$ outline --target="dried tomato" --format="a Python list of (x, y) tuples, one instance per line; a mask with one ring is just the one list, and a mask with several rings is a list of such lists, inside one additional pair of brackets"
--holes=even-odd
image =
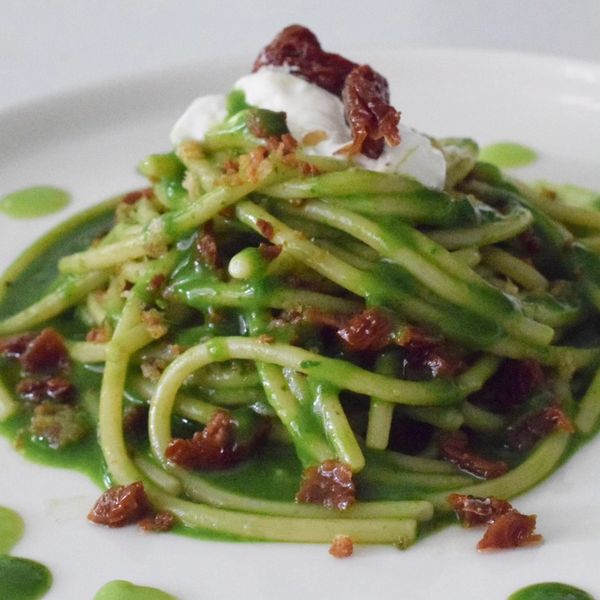
[(479, 542), (477, 546), (478, 550), (502, 549), (513, 548), (538, 543), (542, 540), (542, 536), (534, 533), (536, 525), (536, 515), (524, 515), (515, 510), (513, 510), (500, 515), (488, 525), (483, 537)]
[(333, 460), (328, 460), (318, 466), (310, 467), (304, 471), (300, 488), (296, 495), (297, 502), (321, 505), (331, 509), (344, 510), (348, 508), (354, 503), (356, 491), (349, 466)]
[(552, 432), (558, 430), (562, 430), (573, 434), (575, 430), (571, 421), (560, 408), (553, 406), (549, 406), (540, 411), (528, 415), (514, 426), (509, 428), (507, 437), (509, 446), (519, 451), (527, 450), (533, 447), (537, 442), (545, 437)]
[(51, 374), (66, 370), (69, 366), (69, 356), (64, 342), (62, 336), (53, 329), (47, 328), (32, 339), (28, 344), (25, 350), (19, 357), (22, 366), (25, 371), (32, 374)]
[(425, 371), (432, 377), (452, 377), (464, 370), (465, 364), (461, 357), (449, 347), (440, 339), (429, 335), (416, 327), (410, 327), (398, 342), (399, 346), (404, 347), (406, 366), (412, 373), (421, 374)]
[(389, 104), (389, 89), (387, 80), (367, 65), (362, 65), (354, 68), (346, 79), (342, 93), (342, 99), (344, 104), (346, 119), (351, 128), (352, 134), (352, 143), (344, 148), (339, 152), (350, 155), (361, 153), (370, 158), (376, 159), (383, 153), (385, 141), (391, 146), (397, 146), (401, 142), (398, 127), (401, 114)]
[(42, 379), (26, 378), (20, 381), (16, 389), (17, 393), (25, 399), (36, 403), (48, 399), (63, 403), (67, 403), (73, 401), (76, 395), (76, 387), (65, 377), (56, 376)]
[(469, 495), (451, 494), (447, 499), (449, 503), (463, 524), (468, 527), (490, 523), (501, 514), (505, 514), (513, 509), (511, 504), (505, 500), (498, 499), (494, 497), (488, 497), (482, 498)]
[(138, 481), (128, 485), (112, 487), (102, 494), (88, 515), (88, 519), (93, 522), (111, 527), (121, 527), (139, 521), (150, 514), (152, 510), (142, 482)]
[(540, 542), (543, 536), (534, 533), (536, 522), (536, 516), (520, 514), (508, 501), (491, 497), (483, 498), (457, 494), (450, 494), (447, 499), (463, 524), (468, 527), (488, 524), (483, 537), (479, 542), (477, 548), (481, 550), (512, 548)]
[(359, 65), (339, 55), (323, 51), (315, 34), (305, 27), (298, 25), (292, 25), (281, 31), (268, 46), (263, 49), (256, 60), (253, 68), (254, 72), (264, 66), (287, 66), (293, 74), (319, 86), (336, 95), (341, 97), (344, 104), (346, 119), (351, 129), (353, 141), (342, 152), (351, 155), (362, 153), (371, 158), (378, 158), (383, 151), (385, 142), (392, 146), (400, 143), (398, 126), (400, 115), (389, 103), (389, 90), (387, 80), (367, 65)]
[(285, 28), (261, 51), (254, 64), (253, 72), (264, 66), (288, 66), (293, 74), (319, 86), (338, 96), (341, 94), (346, 78), (356, 64), (337, 54), (329, 53), (322, 50), (321, 45), (314, 33), (307, 28), (299, 25), (292, 25)]
[(349, 319), (342, 328), (338, 329), (337, 334), (347, 345), (350, 350), (357, 351), (376, 351), (380, 350), (389, 344), (392, 331), (392, 325), (385, 315), (374, 309), (366, 309)]
[(500, 461), (495, 461), (487, 459), (476, 454), (469, 449), (469, 443), (467, 435), (461, 431), (457, 431), (443, 437), (440, 442), (440, 451), (442, 458), (454, 464), (464, 471), (476, 476), (486, 479), (496, 478), (506, 473), (508, 469), (507, 463)]
[(486, 383), (484, 387), (475, 397), (479, 401), (489, 406), (496, 411), (505, 413), (520, 405), (533, 393), (543, 388), (545, 384), (545, 377), (541, 364), (534, 360), (520, 360), (506, 359), (492, 378)]
[(203, 470), (228, 468), (238, 463), (245, 458), (261, 443), (266, 439), (270, 425), (269, 421), (262, 419), (252, 438), (244, 443), (240, 443), (236, 438), (237, 425), (229, 413), (223, 410), (218, 410), (214, 415), (203, 430), (195, 433), (192, 439), (174, 439), (168, 446), (165, 453), (166, 458), (172, 462), (187, 469), (196, 469)]
[(20, 358), (27, 349), (30, 343), (36, 336), (36, 334), (28, 334), (13, 336), (0, 340), (0, 356), (8, 358)]

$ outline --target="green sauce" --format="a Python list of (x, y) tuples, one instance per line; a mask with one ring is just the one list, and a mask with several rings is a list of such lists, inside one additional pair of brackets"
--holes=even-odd
[[(0, 305), (0, 319), (20, 311), (43, 295), (57, 274), (57, 262), (60, 257), (87, 247), (93, 239), (110, 229), (113, 205), (109, 202), (103, 206), (71, 219), (36, 242), (5, 274), (5, 292)], [(271, 500), (293, 501), (301, 474), (302, 467), (292, 447), (270, 442), (252, 458), (231, 469), (202, 473), (201, 478), (230, 492)], [(27, 458), (33, 461), (83, 472), (103, 488), (110, 479), (95, 435), (94, 410), (89, 410), (90, 430), (87, 436), (81, 440), (58, 450), (52, 449), (42, 442), (32, 439), (27, 429), (29, 417), (26, 410), (21, 410), (0, 425), (0, 433), (19, 443), (19, 448)], [(405, 500), (422, 499), (427, 492), (419, 480), (409, 476), (397, 479), (398, 467), (384, 452), (365, 450), (367, 466), (357, 479), (363, 500)], [(72, 378), (83, 400), (90, 391), (97, 396), (101, 381), (101, 373), (74, 362)], [(88, 327), (79, 320), (77, 311), (69, 311), (49, 324), (70, 339), (83, 339)], [(8, 361), (0, 361), (0, 373), (9, 390), (14, 390), (18, 375), (18, 366)], [(179, 525), (174, 529), (179, 533), (201, 538), (237, 539), (233, 536), (212, 531), (192, 529)], [(136, 442), (136, 450), (144, 455), (148, 452), (146, 438)]]
[[(112, 226), (114, 202), (107, 202), (103, 206), (71, 219), (39, 240), (8, 270), (0, 284), (0, 292), (5, 291), (0, 303), (0, 319), (15, 313), (29, 305), (44, 294), (57, 274), (57, 261), (62, 256), (86, 248), (92, 241)], [(272, 441), (250, 459), (231, 469), (204, 473), (201, 478), (228, 491), (270, 500), (292, 501), (303, 469), (292, 447), (279, 445)], [(28, 459), (55, 466), (79, 470), (103, 487), (110, 481), (95, 433), (95, 411), (93, 406), (89, 411), (90, 430), (87, 436), (69, 446), (56, 450), (32, 438), (27, 428), (29, 419), (26, 409), (19, 411), (0, 425), (0, 433), (19, 443), (19, 448)], [(356, 479), (363, 500), (405, 500), (422, 499), (428, 490), (422, 480), (401, 471), (393, 460), (384, 453), (366, 449), (367, 466)], [(88, 410), (86, 399), (90, 393), (97, 398), (101, 375), (100, 371), (73, 363), (73, 382), (79, 391), (83, 407)], [(89, 327), (79, 319), (78, 312), (74, 310), (52, 320), (50, 324), (71, 340), (83, 339)], [(8, 389), (14, 390), (18, 375), (18, 365), (4, 360), (0, 362), (0, 373)], [(210, 531), (200, 531), (179, 525), (176, 532), (206, 538), (235, 539), (231, 536)], [(136, 451), (142, 454), (148, 453), (147, 438), (136, 441)], [(105, 587), (98, 594), (109, 594), (113, 588)], [(124, 585), (122, 581), (108, 586)], [(320, 368), (309, 363), (310, 368)], [(99, 599), (111, 597), (99, 595)]]
[(19, 515), (11, 509), (3, 507), (0, 507), (0, 555), (9, 553), (15, 544), (19, 541), (23, 534), (24, 529), (24, 525), (23, 521)]
[(538, 157), (537, 153), (531, 148), (520, 144), (507, 142), (502, 142), (489, 145), (481, 149), (480, 154), (480, 160), (491, 163), (501, 168), (514, 168), (526, 166), (536, 161)]
[(48, 215), (57, 212), (66, 206), (70, 200), (70, 196), (66, 191), (56, 188), (48, 186), (36, 186), (14, 192), (7, 195), (0, 199), (0, 211), (14, 218), (22, 219), (38, 217)]
[(519, 590), (511, 595), (507, 600), (594, 600), (592, 596), (583, 590), (565, 584), (553, 582), (541, 583), (528, 586)]
[(4, 555), (0, 557), (0, 600), (35, 600), (42, 597), (46, 593), (50, 587), (52, 582), (52, 577), (48, 569), (39, 563), (26, 559)]
[(116, 580), (108, 583), (101, 588), (94, 597), (94, 600), (176, 600), (175, 597), (155, 588), (143, 586), (138, 586), (123, 580)]

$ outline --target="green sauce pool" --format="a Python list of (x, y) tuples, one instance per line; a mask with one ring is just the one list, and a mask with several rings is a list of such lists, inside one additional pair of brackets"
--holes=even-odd
[(526, 166), (536, 161), (538, 157), (536, 152), (531, 148), (520, 144), (508, 142), (502, 142), (489, 145), (481, 149), (480, 154), (480, 160), (491, 163), (501, 168), (514, 168)]
[(8, 554), (16, 543), (19, 541), (23, 534), (24, 530), (24, 523), (20, 516), (15, 512), (8, 508), (0, 506), (0, 555)]
[(115, 580), (108, 583), (101, 588), (94, 597), (94, 600), (176, 600), (175, 597), (155, 588), (135, 585), (127, 581), (121, 580)]
[(24, 219), (45, 216), (59, 211), (67, 205), (70, 200), (70, 196), (66, 191), (56, 188), (48, 186), (36, 186), (21, 190), (8, 194), (0, 199), (0, 211), (11, 217), (19, 219)]
[(569, 585), (555, 582), (548, 582), (531, 585), (521, 589), (511, 595), (507, 600), (594, 600), (593, 596), (582, 590)]
[(44, 595), (50, 587), (52, 582), (52, 577), (49, 570), (43, 565), (31, 560), (5, 555), (0, 556), (0, 600), (36, 600)]

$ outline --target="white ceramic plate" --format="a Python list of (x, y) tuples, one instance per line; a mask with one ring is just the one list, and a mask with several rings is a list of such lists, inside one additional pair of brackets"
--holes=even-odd
[[(211, 542), (170, 535), (147, 535), (134, 528), (110, 530), (87, 523), (84, 517), (100, 491), (80, 474), (29, 464), (2, 438), (0, 442), (0, 504), (18, 509), (28, 529), (13, 554), (39, 560), (51, 569), (55, 582), (46, 600), (90, 600), (104, 583), (117, 578), (162, 588), (183, 600), (338, 598), (501, 600), (527, 583), (556, 580), (580, 586), (600, 596), (597, 558), (600, 554), (600, 485), (599, 440), (587, 446), (539, 488), (516, 501), (522, 512), (536, 513), (545, 541), (542, 547), (482, 555), (474, 549), (480, 532), (449, 528), (404, 552), (388, 547), (358, 547), (352, 559), (337, 561), (328, 555), (326, 546)], [(527, 144), (539, 150), (542, 160), (521, 172), (526, 179), (541, 177), (600, 188), (600, 65), (520, 55), (450, 50), (354, 54), (372, 64), (391, 80), (394, 103), (401, 108), (405, 123), (436, 135), (468, 135), (484, 143), (505, 140)], [(0, 114), (0, 195), (34, 184), (49, 184), (68, 189), (75, 199), (68, 212), (73, 212), (112, 195), (144, 184), (133, 168), (147, 153), (167, 150), (169, 127), (196, 94), (225, 91), (247, 69), (248, 60), (160, 73), (53, 98)], [(68, 216), (67, 212), (31, 221), (16, 221), (0, 215), (0, 260), (2, 268), (39, 235)]]

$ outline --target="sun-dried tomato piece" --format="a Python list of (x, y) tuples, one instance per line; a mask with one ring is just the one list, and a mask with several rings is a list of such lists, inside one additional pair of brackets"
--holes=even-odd
[(16, 389), (17, 393), (22, 397), (27, 400), (38, 403), (47, 399), (62, 403), (68, 403), (74, 400), (76, 393), (76, 387), (65, 377), (56, 376), (42, 379), (26, 378), (20, 381)]
[(513, 510), (500, 515), (491, 522), (485, 532), (483, 537), (476, 546), (480, 550), (504, 549), (517, 547), (539, 543), (543, 539), (541, 535), (534, 533), (536, 525), (536, 515), (524, 515), (515, 510)]
[(542, 536), (534, 533), (536, 522), (536, 515), (522, 515), (507, 501), (491, 497), (483, 498), (457, 494), (451, 494), (446, 498), (464, 525), (468, 527), (488, 524), (483, 537), (479, 542), (477, 548), (481, 550), (512, 548), (537, 543), (542, 540)]
[(156, 533), (170, 531), (175, 524), (176, 519), (174, 515), (167, 511), (161, 511), (141, 519), (137, 524), (145, 531)]
[(530, 396), (532, 392), (541, 388), (545, 382), (545, 377), (540, 363), (534, 360), (524, 360), (518, 361), (509, 359), (502, 364), (501, 375), (503, 386), (503, 393), (499, 390), (500, 394), (504, 395), (504, 404), (513, 407), (520, 404)]
[(508, 471), (508, 467), (506, 463), (502, 461), (495, 461), (487, 459), (476, 454), (469, 449), (469, 443), (467, 435), (461, 431), (456, 431), (443, 437), (440, 442), (440, 455), (446, 460), (454, 464), (462, 470), (473, 475), (486, 479), (490, 479), (498, 477), (504, 474)]
[(494, 497), (488, 497), (482, 498), (469, 495), (455, 494), (450, 494), (447, 499), (449, 503), (463, 524), (468, 527), (490, 523), (499, 516), (513, 510), (512, 506), (508, 501), (499, 499)]
[(338, 329), (337, 335), (344, 341), (350, 350), (357, 351), (379, 351), (390, 343), (392, 329), (392, 325), (385, 315), (374, 309), (366, 309), (348, 320), (344, 327)]
[(397, 146), (400, 142), (400, 138), (398, 126), (400, 119), (400, 113), (389, 104), (389, 90), (387, 80), (367, 65), (362, 65), (354, 68), (346, 79), (342, 93), (342, 99), (344, 104), (346, 119), (351, 128), (352, 134), (352, 143), (342, 149), (340, 153), (351, 155), (361, 153), (370, 158), (377, 158), (383, 153), (385, 142), (391, 146)]
[(540, 411), (527, 415), (514, 426), (509, 428), (507, 437), (508, 443), (511, 447), (519, 451), (527, 450), (531, 448), (539, 441), (554, 431), (561, 430), (571, 433), (576, 432), (573, 424), (566, 414), (559, 408), (555, 406), (549, 406)]
[(353, 543), (351, 538), (345, 535), (336, 535), (333, 540), (331, 545), (329, 549), (329, 553), (336, 558), (345, 558), (350, 557), (353, 553)]
[(461, 357), (439, 338), (430, 335), (416, 327), (410, 327), (397, 342), (405, 351), (405, 359), (407, 368), (418, 375), (426, 371), (431, 377), (452, 377), (464, 370), (465, 364)]
[(337, 54), (326, 52), (322, 50), (320, 43), (314, 33), (304, 26), (292, 25), (285, 28), (261, 51), (254, 64), (253, 72), (264, 66), (287, 66), (293, 74), (319, 86), (338, 96), (341, 94), (346, 78), (356, 64)]
[(328, 460), (318, 466), (313, 466), (306, 469), (303, 474), (300, 488), (296, 495), (297, 502), (321, 505), (331, 509), (344, 510), (348, 508), (354, 503), (356, 491), (351, 470), (349, 466), (333, 460)]
[(131, 484), (112, 487), (102, 494), (88, 515), (88, 519), (93, 522), (111, 527), (120, 527), (138, 522), (153, 510), (140, 480)]
[(345, 107), (346, 119), (352, 130), (353, 142), (343, 151), (350, 155), (362, 153), (371, 158), (378, 158), (383, 151), (385, 142), (393, 146), (400, 142), (398, 127), (400, 115), (389, 103), (389, 92), (387, 80), (367, 65), (359, 65), (339, 55), (323, 51), (315, 34), (305, 27), (298, 25), (292, 25), (281, 31), (268, 46), (263, 49), (256, 60), (253, 69), (255, 71), (264, 66), (287, 66), (293, 74), (313, 83), (342, 98)]
[(8, 358), (20, 358), (22, 354), (26, 351), (29, 344), (36, 336), (36, 334), (27, 334), (13, 336), (0, 340), (0, 356)]
[(203, 430), (195, 433), (192, 439), (173, 439), (165, 451), (166, 458), (172, 462), (188, 469), (200, 469), (223, 468), (234, 464), (237, 460), (234, 450), (234, 431), (235, 425), (228, 412), (218, 410)]
[(504, 413), (510, 412), (514, 408), (522, 404), (535, 392), (543, 388), (545, 384), (545, 377), (541, 364), (534, 360), (520, 360), (506, 359), (492, 378), (490, 378), (481, 391), (476, 394), (476, 398), (496, 411)]
[(236, 438), (237, 425), (229, 413), (223, 410), (218, 410), (214, 415), (203, 430), (195, 433), (191, 440), (178, 438), (171, 441), (166, 450), (165, 455), (167, 459), (176, 464), (185, 468), (203, 470), (228, 468), (242, 461), (265, 440), (271, 424), (263, 418), (250, 441), (241, 444)]
[(20, 361), (23, 368), (26, 372), (33, 374), (53, 374), (68, 369), (69, 365), (69, 355), (62, 336), (53, 329), (47, 328), (29, 342), (25, 350), (20, 357)]

